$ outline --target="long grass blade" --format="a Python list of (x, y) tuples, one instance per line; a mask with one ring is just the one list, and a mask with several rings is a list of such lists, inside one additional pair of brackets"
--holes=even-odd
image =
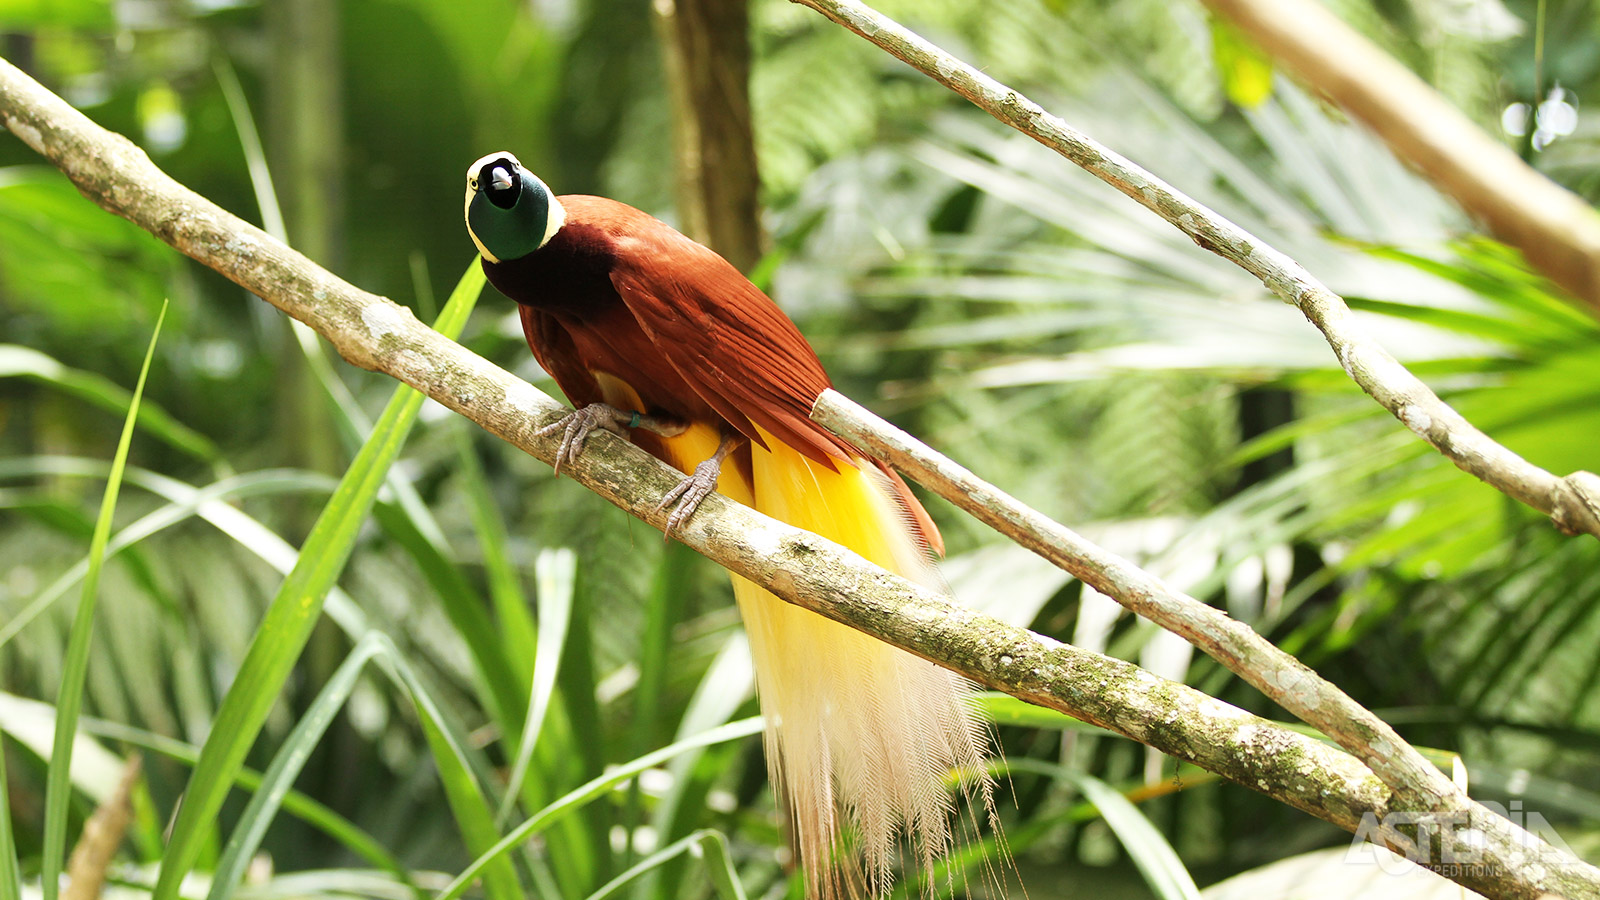
[(723, 900), (746, 900), (746, 896), (733, 868), (725, 837), (715, 830), (701, 829), (647, 856), (589, 895), (585, 900), (604, 900), (639, 876), (687, 853), (705, 860), (716, 891)]
[[(22, 748), (47, 764), (52, 750), (58, 710), (53, 704), (0, 691), (0, 733), (8, 737), (14, 748)], [(82, 717), (74, 745), (72, 773), (72, 783), (76, 792), (96, 803), (102, 803), (115, 792), (123, 760), (86, 734), (89, 717)]]
[[(112, 556), (154, 534), (192, 518), (207, 504), (216, 501), (236, 501), (249, 497), (288, 492), (331, 491), (335, 482), (323, 475), (293, 470), (266, 470), (228, 478), (197, 490), (188, 498), (175, 500), (126, 526), (110, 539), (105, 550), (106, 556)], [(86, 556), (54, 581), (0, 628), (0, 648), (4, 646), (28, 625), (81, 582), (88, 572), (90, 559)], [(55, 466), (30, 467), (39, 472), (50, 471)], [(0, 477), (9, 476), (13, 472), (5, 471)], [(20, 473), (27, 469), (20, 467), (16, 471)], [(130, 480), (125, 471), (124, 480)]]
[[(102, 408), (126, 416), (131, 398), (127, 390), (98, 374), (69, 367), (38, 350), (18, 345), (0, 344), (0, 377), (18, 377), (50, 385)], [(143, 401), (137, 427), (173, 447), (212, 465), (217, 472), (228, 472), (228, 465), (220, 448), (208, 438), (183, 424), (156, 404)]]
[[(393, 872), (403, 883), (409, 876), (407, 870), (376, 838), (333, 810), (304, 794), (291, 790), (282, 799), (282, 810), (317, 830), (376, 867)], [(149, 751), (190, 766), (195, 764), (200, 754), (199, 747), (125, 724), (97, 720), (85, 717), (80, 724), (81, 732), (113, 740)], [(263, 774), (248, 768), (241, 768), (234, 785), (249, 792), (259, 790), (263, 781)]]
[[(566, 779), (547, 793), (553, 797), (561, 790), (601, 775), (610, 759), (629, 758), (627, 754), (596, 752), (591, 748), (610, 748), (614, 737), (606, 731), (599, 703), (594, 651), (595, 631), (590, 615), (601, 599), (585, 593), (594, 582), (575, 571), (571, 588), (573, 595), (567, 637), (561, 655), (561, 668), (556, 697), (552, 698), (542, 737), (536, 749), (535, 766), (550, 752), (559, 753), (572, 762)], [(586, 839), (564, 849), (583, 876), (568, 893), (582, 893), (599, 883), (604, 874), (614, 873), (610, 836), (615, 817), (613, 809), (586, 808), (560, 825), (561, 831), (580, 834)], [(543, 804), (528, 804), (526, 809), (534, 809)], [(550, 846), (555, 847), (552, 832)]]
[[(373, 632), (353, 647), (346, 659), (327, 682), (279, 749), (227, 842), (212, 877), (208, 900), (227, 900), (240, 882), (277, 812), (315, 747), (350, 695), (367, 663), (381, 647)], [(402, 880), (410, 881), (403, 869), (396, 873)]]
[[(527, 742), (508, 739), (525, 734), (533, 704), (532, 689), (541, 660), (547, 667), (555, 662), (543, 650), (529, 653), (556, 636), (546, 637), (534, 621), (510, 547), (510, 540), (466, 428), (458, 429), (459, 481), (467, 499), (474, 533), (482, 557), (493, 609), (496, 646), (470, 645), (475, 659), (497, 657), (496, 667), (513, 675), (490, 687), (500, 707), (493, 714), (507, 741), (507, 754), (520, 759)], [(598, 733), (587, 637), (579, 603), (568, 601), (566, 636), (562, 642), (557, 693), (547, 697), (547, 707), (538, 713), (538, 736), (531, 744), (532, 757), (503, 801), (497, 820), (504, 825), (514, 802), (529, 810), (541, 808), (567, 787), (599, 774), (602, 755), (587, 749), (602, 746)], [(541, 895), (577, 895), (595, 884), (597, 860), (607, 845), (605, 826), (585, 818), (564, 820), (545, 839), (545, 853), (527, 855), (536, 879), (547, 875), (551, 885), (537, 885)], [(447, 609), (454, 622), (483, 616), (481, 601), (473, 595), (467, 609)], [(535, 568), (548, 567), (549, 559), (542, 555)], [(501, 696), (508, 689), (515, 692), (515, 699)], [(571, 585), (560, 590), (573, 594)], [(448, 596), (440, 597), (458, 607)]]
[(167, 307), (164, 301), (150, 340), (115, 453), (92, 539), (81, 599), (71, 629), (58, 698), (55, 736), (47, 776), (46, 805), (42, 868), (42, 887), (45, 900), (56, 900), (65, 853), (68, 806), (71, 796), (70, 775), (73, 745), (88, 666), (99, 577), (110, 535), (112, 520), (142, 396)]
[[(428, 580), (456, 632), (465, 642), (474, 667), (475, 684), (482, 702), (503, 734), (519, 734), (528, 705), (527, 682), (515, 674), (520, 669), (507, 659), (502, 633), (490, 618), (479, 596), (446, 548), (432, 543), (397, 506), (381, 503), (375, 507), (376, 517), (387, 533), (409, 553)], [(537, 748), (536, 771), (554, 771), (560, 761), (570, 758), (570, 741), (545, 741)], [(533, 782), (524, 782), (523, 802), (530, 808), (540, 807), (550, 798), (542, 785), (532, 792)], [(565, 866), (574, 856), (552, 835), (550, 861)], [(535, 874), (544, 860), (535, 860)], [(464, 798), (465, 782), (459, 782)], [(568, 878), (567, 883), (583, 883)], [(495, 834), (487, 839), (492, 844)]]
[(502, 824), (508, 820), (533, 757), (556, 684), (572, 611), (572, 603), (576, 573), (576, 556), (570, 549), (541, 552), (537, 565), (539, 626), (529, 708), (507, 790), (496, 820)]
[(734, 868), (732, 857), (727, 841), (722, 833), (714, 830), (706, 830), (693, 850), (705, 860), (714, 885), (723, 900), (746, 900), (746, 896)]
[[(279, 750), (226, 847), (214, 875), (209, 900), (225, 900), (233, 894), (278, 809), (317, 743), (348, 699), (368, 661), (379, 660), (384, 672), (410, 695), (424, 723), (452, 808), (457, 810), (463, 831), (477, 834), (475, 848), (490, 846), (495, 838), (477, 780), (473, 777), (462, 736), (450, 724), (412, 669), (384, 634), (370, 630), (358, 641)], [(516, 900), (518, 892), (514, 873), (508, 863), (494, 870), (492, 897)], [(411, 884), (409, 874), (399, 867), (393, 869), (401, 882)]]
[(10, 817), (10, 808), (5, 757), (6, 752), (4, 735), (0, 733), (0, 900), (20, 900), (20, 872), (16, 851), (15, 840)]
[[(386, 636), (373, 632), (381, 647), (377, 659), (391, 678), (408, 691), (416, 708), (449, 804), (470, 853), (487, 854), (495, 845), (500, 833), (493, 822), (493, 808), (485, 799), (479, 780), (473, 775), (464, 735), (452, 723), (416, 674)], [(483, 873), (489, 900), (522, 900), (523, 896), (509, 857), (490, 858)]]
[(975, 697), (975, 706), (986, 721), (996, 725), (1015, 725), (1028, 728), (1103, 734), (1109, 734), (1107, 730), (1072, 718), (1060, 712), (1031, 704), (1008, 695), (996, 692), (984, 692)]
[[(666, 738), (664, 723), (668, 714), (662, 708), (668, 682), (674, 629), (682, 618), (685, 599), (689, 594), (688, 580), (693, 569), (693, 551), (678, 543), (669, 543), (660, 558), (644, 603), (646, 621), (641, 633), (637, 656), (639, 679), (634, 691), (632, 724), (625, 749), (628, 755), (640, 755)], [(640, 786), (634, 782), (628, 793), (623, 821), (629, 835), (641, 822), (642, 811)], [(624, 862), (631, 858), (633, 843), (630, 839), (624, 847)]]
[(1165, 838), (1126, 796), (1099, 779), (1071, 767), (1024, 759), (1010, 761), (1011, 770), (1037, 772), (1071, 782), (1098, 811), (1129, 855), (1153, 893), (1164, 900), (1200, 900), (1199, 890), (1186, 868)]
[(520, 574), (511, 557), (508, 534), (490, 492), (487, 479), (473, 447), (469, 431), (464, 427), (457, 430), (461, 483), (468, 502), (468, 511), (483, 559), (493, 608), (502, 632), (502, 642), (507, 651), (520, 657), (527, 647), (535, 646), (537, 630), (528, 612), (527, 598), (521, 584)]
[[(155, 900), (175, 900), (183, 877), (193, 868), (202, 848), (201, 839), (220, 808), (228, 790), (311, 633), (326, 598), (341, 573), (363, 523), (422, 406), (423, 395), (404, 384), (397, 389), (381, 417), (312, 528), (294, 566), (267, 611), (230, 690), (224, 698), (177, 813), (154, 893)], [(440, 332), (452, 337), (459, 333), (485, 280), (479, 265), (470, 265), (435, 326)]]
[[(291, 244), (264, 149), (243, 89), (232, 66), (224, 59), (218, 59), (214, 69), (237, 133), (260, 211), (263, 230), (287, 244)], [(310, 327), (291, 318), (288, 325), (313, 377), (327, 395), (350, 448), (363, 443), (371, 433), (372, 424), (351, 391), (337, 375), (324, 347)], [(442, 542), (442, 534), (412, 484), (395, 472), (386, 473), (387, 483), (417, 527), (436, 543)], [(482, 275), (481, 270), (464, 277), (452, 294), (452, 299), (475, 277), (481, 282)]]
[(500, 633), (462, 569), (448, 553), (448, 548), (433, 543), (398, 506), (381, 502), (374, 507), (374, 515), (388, 537), (406, 551), (428, 582), (455, 632), (465, 644), (471, 659), (480, 700), (501, 729), (509, 728), (505, 723), (519, 721), (525, 700), (515, 678), (515, 670), (503, 652)]
[[(684, 737), (727, 722), (743, 704), (753, 687), (754, 674), (746, 635), (742, 631), (731, 634), (701, 680), (678, 726), (678, 736)], [(662, 841), (690, 831), (699, 810), (704, 810), (704, 800), (721, 767), (702, 765), (702, 756), (716, 751), (695, 750), (673, 760), (667, 768), (672, 777), (670, 790), (657, 802), (651, 818), (652, 826)], [(681, 866), (670, 862), (641, 881), (639, 896), (663, 898), (676, 896), (677, 881), (681, 879)]]
[(751, 717), (718, 727), (659, 749), (619, 766), (573, 790), (537, 813), (511, 831), (458, 875), (434, 900), (456, 900), (463, 895), (484, 869), (561, 817), (577, 809), (640, 772), (653, 767), (684, 752), (746, 737), (759, 733), (763, 726), (761, 717)]
[(219, 57), (214, 64), (214, 70), (241, 144), (252, 186), (255, 192), (264, 230), (269, 234), (287, 243), (288, 239), (286, 225), (266, 161), (266, 156), (243, 89), (235, 71), (225, 58)]
[[(174, 503), (195, 505), (198, 516), (238, 544), (240, 548), (257, 557), (285, 577), (294, 569), (300, 554), (289, 542), (226, 499), (203, 499), (203, 488), (150, 471), (131, 466), (124, 474), (125, 482), (138, 485)], [(19, 471), (44, 474), (102, 478), (109, 469), (105, 462), (75, 457), (42, 456), (28, 458), (13, 466), (10, 460), (0, 459), (0, 478)], [(327, 597), (326, 610), (330, 619), (354, 641), (370, 630), (365, 613), (336, 585)], [(309, 487), (331, 493), (336, 484), (329, 478), (326, 488)]]

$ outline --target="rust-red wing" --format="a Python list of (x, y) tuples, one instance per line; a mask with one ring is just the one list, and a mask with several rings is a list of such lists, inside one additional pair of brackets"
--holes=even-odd
[[(586, 362), (572, 334), (554, 318), (523, 310), (524, 328), (542, 363), (576, 405), (599, 399), (599, 389), (587, 368), (638, 370), (634, 386), (650, 398), (674, 381), (655, 368), (658, 355), (707, 408), (753, 441), (766, 445), (755, 425), (819, 463), (836, 468), (835, 459), (849, 464), (855, 448), (814, 423), (809, 416), (816, 397), (832, 384), (810, 346), (787, 316), (764, 294), (719, 255), (634, 208), (602, 198), (570, 194), (560, 198), (571, 222), (580, 222), (607, 235), (610, 280), (649, 346), (632, 342), (639, 336), (613, 322), (599, 327), (602, 334), (583, 336), (601, 340), (610, 350), (589, 349), (596, 358)], [(937, 553), (943, 553), (942, 539), (932, 520), (897, 473), (879, 462), (924, 544)], [(656, 403), (680, 416), (696, 417), (687, 397), (655, 398)], [(591, 298), (598, 307), (604, 298)]]
[(853, 448), (809, 419), (817, 395), (832, 385), (811, 348), (780, 308), (716, 253), (667, 228), (621, 238), (611, 278), (620, 296), (656, 348), (704, 400), (753, 441), (764, 444), (752, 422), (815, 461), (836, 469), (835, 460), (847, 461)]

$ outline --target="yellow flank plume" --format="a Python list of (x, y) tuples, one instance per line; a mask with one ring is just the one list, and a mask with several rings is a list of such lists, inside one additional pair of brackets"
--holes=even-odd
[[(766, 754), (771, 780), (789, 817), (791, 839), (804, 870), (808, 897), (819, 899), (886, 893), (902, 846), (925, 873), (951, 849), (954, 802), (948, 786), (953, 769), (976, 775), (961, 782), (968, 799), (993, 818), (992, 783), (983, 773), (985, 734), (971, 707), (971, 685), (959, 675), (780, 599), (744, 578), (732, 576), (734, 590), (750, 640), (762, 710), (767, 719)], [(881, 566), (932, 587), (943, 589), (886, 479), (869, 464), (829, 471), (763, 431), (768, 450), (752, 443), (752, 484), (732, 460), (722, 468), (718, 491), (780, 520), (829, 538)], [(662, 441), (669, 462), (686, 473), (715, 452), (721, 436), (711, 425), (693, 424), (684, 434)], [(641, 408), (636, 393), (616, 379), (601, 379), (607, 401), (620, 408)]]
[[(970, 707), (971, 684), (952, 672), (778, 598), (743, 579), (734, 578), (735, 591), (749, 636), (763, 711), (768, 718), (767, 757), (772, 780), (789, 814), (793, 841), (804, 869), (809, 897), (885, 893), (903, 842), (924, 872), (951, 849), (953, 803), (947, 780), (953, 769), (982, 772), (984, 734)], [(941, 587), (885, 478), (868, 464), (831, 471), (763, 432), (769, 449), (752, 446), (755, 509), (838, 542), (881, 566), (933, 587)], [(991, 784), (983, 778), (968, 784), (972, 799), (990, 807)], [(854, 847), (843, 849), (838, 838), (848, 831)]]

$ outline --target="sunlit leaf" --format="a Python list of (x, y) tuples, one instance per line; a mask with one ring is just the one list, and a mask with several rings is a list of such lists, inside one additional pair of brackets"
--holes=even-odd
[(1256, 107), (1263, 103), (1272, 95), (1273, 68), (1270, 58), (1234, 26), (1214, 17), (1210, 23), (1214, 64), (1221, 73), (1225, 91), (1231, 102), (1244, 107)]
[(68, 805), (70, 800), (72, 756), (88, 667), (100, 575), (138, 411), (165, 314), (165, 306), (158, 317), (128, 409), (127, 417), (115, 452), (91, 542), (81, 598), (72, 625), (61, 684), (58, 693), (55, 731), (47, 781), (42, 872), (42, 883), (45, 900), (56, 900), (65, 854)]

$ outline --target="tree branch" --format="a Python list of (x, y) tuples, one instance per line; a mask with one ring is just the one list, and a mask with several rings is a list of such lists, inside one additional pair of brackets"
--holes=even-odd
[(1181, 636), (1306, 723), (1320, 730), (1366, 764), (1384, 783), (1413, 804), (1429, 808), (1447, 808), (1466, 800), (1457, 787), (1382, 720), (1307, 666), (1225, 612), (1174, 589), (1136, 565), (1104, 549), (1026, 505), (835, 390), (827, 390), (817, 400), (810, 417), (868, 453), (883, 460), (1024, 547), (1031, 550), (1150, 621)]
[[(1533, 898), (1549, 891), (1572, 896), (1600, 896), (1600, 873), (1474, 804), (1441, 809), (1409, 806), (1352, 756), (1124, 662), (1081, 650), (955, 605), (946, 597), (872, 565), (844, 548), (712, 494), (678, 535), (686, 544), (779, 596), (1011, 694), (1126, 735), (1433, 865), (1457, 860), (1457, 881), (1494, 896)], [(558, 441), (534, 433), (566, 411), (536, 389), (422, 325), (407, 309), (347, 284), (286, 246), (172, 180), (129, 141), (98, 126), (0, 59), (0, 124), (59, 167), (85, 195), (316, 329), (354, 364), (392, 375), (549, 464)], [(597, 434), (566, 472), (624, 510), (659, 528), (665, 520), (654, 501), (678, 482), (680, 474), (612, 434)]]
[(1211, 9), (1230, 20), (1275, 59), (1301, 76), (1311, 87), (1365, 123), (1395, 152), (1481, 221), (1495, 236), (1518, 248), (1533, 265), (1600, 314), (1600, 214), (1579, 197), (1539, 173), (1498, 140), (1491, 137), (1420, 78), (1314, 0), (1204, 0)]
[(1174, 589), (1152, 575), (1041, 514), (836, 391), (827, 390), (817, 400), (810, 417), (873, 456), (880, 458), (1008, 537), (1121, 603), (1125, 608), (1183, 637), (1293, 714), (1330, 737), (1369, 767), (1395, 794), (1393, 802), (1402, 808), (1435, 810), (1465, 821), (1478, 815), (1480, 808), (1387, 724), (1307, 666), (1228, 614)]
[(974, 103), (997, 119), (1049, 147), (1162, 217), (1197, 243), (1255, 275), (1267, 288), (1295, 306), (1322, 332), (1351, 379), (1412, 431), (1432, 445), (1457, 467), (1544, 514), (1566, 533), (1600, 535), (1600, 477), (1581, 471), (1562, 479), (1527, 461), (1481, 432), (1418, 380), (1356, 322), (1345, 302), (1289, 257), (1064, 122), (1024, 96), (973, 68), (874, 10), (854, 0), (795, 0), (863, 37)]

